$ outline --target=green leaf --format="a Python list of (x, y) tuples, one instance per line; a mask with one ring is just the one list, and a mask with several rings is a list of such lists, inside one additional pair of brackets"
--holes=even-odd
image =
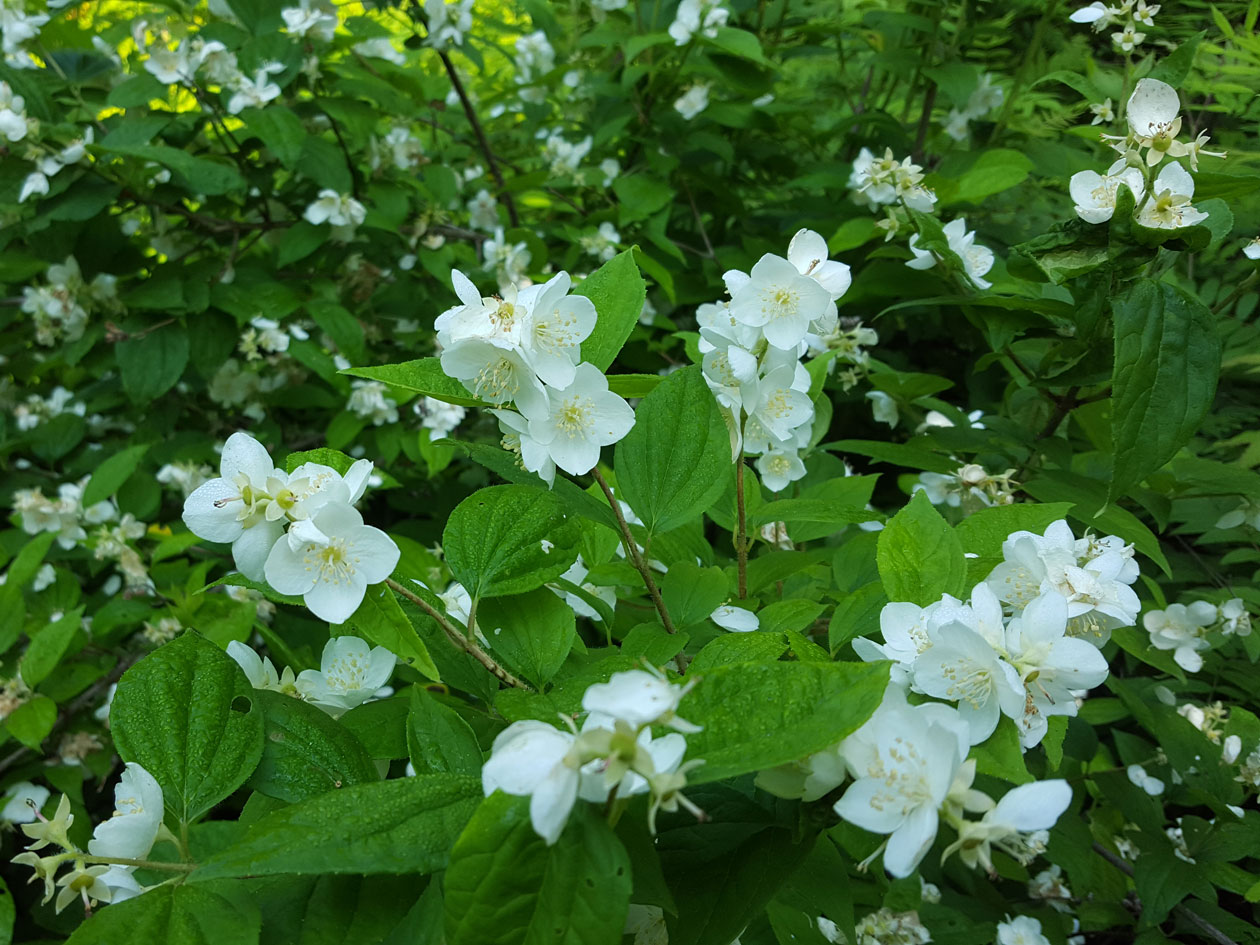
[(623, 225), (645, 219), (670, 203), (674, 196), (674, 189), (666, 182), (645, 173), (621, 175), (614, 180), (612, 187), (620, 203), (619, 223)]
[[(402, 945), (391, 934), (401, 925), (406, 926), (409, 912), (421, 901), (432, 898), (440, 884), (431, 881), (427, 884), (411, 876), (325, 876), (282, 877), (250, 883), (250, 891), (263, 913), (262, 941), (268, 945)], [(423, 937), (423, 932), (417, 931), (401, 941), (408, 945), (438, 945), (439, 939)], [(424, 897), (418, 896), (423, 885)], [(440, 906), (437, 921), (440, 927)]]
[(879, 615), (888, 600), (881, 582), (875, 581), (840, 596), (829, 624), (828, 635), (829, 648), (833, 655), (846, 643), (855, 637), (869, 635), (879, 629)]
[(0, 586), (0, 653), (6, 652), (18, 639), (25, 623), (26, 611), (23, 590), (30, 582), (40, 567), (56, 536), (50, 532), (44, 532), (27, 541), (5, 572), (5, 583)]
[(258, 945), (261, 922), (260, 910), (245, 896), (234, 896), (230, 899), (205, 886), (184, 884), (175, 886), (160, 885), (140, 896), (101, 909), (79, 927), (67, 941), (67, 945), (117, 945), (122, 942), (162, 943), (166, 945)]
[(600, 371), (607, 371), (637, 323), (646, 295), (646, 286), (633, 259), (633, 250), (625, 250), (588, 276), (572, 293), (590, 299), (595, 306), (598, 318), (592, 334), (581, 344), (581, 360), (594, 364)]
[(1115, 358), (1112, 387), (1112, 438), (1113, 464), (1107, 501), (1113, 501), (1149, 474), (1168, 462), (1198, 429), (1213, 402), (1220, 367), (1221, 349), (1212, 313), (1193, 296), (1168, 282), (1139, 281), (1112, 303), (1115, 326)]
[(1018, 730), (1014, 722), (1008, 718), (1002, 717), (992, 735), (984, 742), (973, 747), (970, 754), (976, 761), (976, 769), (978, 773), (993, 776), (1017, 785), (1027, 783), (1034, 780), (1026, 769)]
[(954, 528), (965, 553), (977, 556), (968, 560), (968, 587), (982, 580), (1004, 559), (1002, 545), (1013, 531), (1029, 531), (1040, 535), (1054, 522), (1065, 518), (1072, 507), (1071, 503), (1058, 502), (1042, 504), (1025, 503), (984, 508), (967, 516)]
[(893, 517), (879, 534), (877, 549), (877, 564), (889, 601), (908, 601), (924, 606), (938, 600), (946, 593), (959, 597), (966, 597), (967, 563), (959, 537), (932, 505), (925, 491), (915, 492), (908, 504)]
[(714, 567), (703, 568), (688, 561), (681, 561), (672, 565), (669, 570), (660, 580), (660, 590), (668, 611), (677, 627), (685, 627), (708, 618), (712, 612), (726, 600), (730, 593), (729, 581), (721, 569)]
[(612, 374), (607, 376), (610, 391), (624, 398), (640, 398), (644, 397), (657, 387), (663, 379), (662, 375), (652, 374)]
[(482, 765), (482, 754), (475, 735), (468, 724), (457, 712), (440, 702), (422, 686), (412, 686), (407, 725), (407, 742), (412, 763), (417, 773), (448, 773), (479, 777)]
[(517, 485), (502, 485), (479, 490), (460, 503), (449, 516), (442, 539), (448, 567), (473, 598), (480, 598), (516, 594), (531, 590), (564, 573), (576, 559), (578, 532), (576, 525), (566, 519), (563, 506), (554, 494), (544, 489)]
[(372, 759), (357, 738), (347, 729), (318, 708), (282, 693), (266, 690), (256, 690), (253, 697), (263, 714), (265, 736), (262, 757), (247, 784), (253, 790), (289, 803), (298, 802), (346, 785), (375, 782), (380, 779)]
[(0, 945), (9, 945), (12, 941), (13, 927), (16, 915), (16, 911), (13, 899), (6, 883), (0, 878)]
[(134, 471), (149, 448), (148, 444), (142, 444), (125, 448), (106, 459), (96, 467), (82, 495), (82, 504), (86, 508), (113, 496)]
[(551, 681), (568, 656), (575, 639), (575, 613), (566, 602), (547, 588), (538, 588), (527, 593), (482, 601), (475, 619), (494, 652), (537, 687), (541, 688)]
[(75, 634), (80, 630), (84, 608), (80, 607), (66, 613), (35, 634), (22, 657), (19, 670), (22, 680), (33, 688), (46, 679), (58, 665)]
[(764, 504), (750, 517), (749, 526), (781, 521), (789, 525), (804, 523), (836, 526), (837, 530), (847, 524), (866, 522), (877, 518), (879, 514), (860, 506), (846, 506), (821, 499), (800, 498), (775, 500)]
[(464, 406), (490, 406), (478, 400), (458, 381), (443, 373), (438, 357), (430, 357), (401, 363), (372, 367), (347, 368), (338, 373), (380, 381), (390, 386), (426, 395), (444, 402)]
[(999, 148), (984, 151), (968, 171), (960, 177), (957, 188), (947, 201), (948, 205), (964, 202), (976, 203), (993, 194), (1015, 187), (1027, 178), (1033, 167), (1033, 163), (1023, 152)]
[(382, 583), (367, 588), (363, 601), (348, 621), (368, 641), (387, 648), (407, 664), (431, 680), (438, 681), (440, 676), (426, 645), (389, 587)]
[(756, 631), (744, 633), (732, 633), (717, 637), (702, 647), (691, 663), (688, 672), (700, 679), (713, 668), (735, 664), (776, 661), (787, 652), (789, 646), (782, 634)]
[(161, 785), (167, 810), (180, 822), (192, 822), (244, 783), (257, 765), (263, 750), (263, 715), (253, 700), (254, 690), (238, 665), (214, 644), (190, 630), (136, 663), (120, 679), (111, 710), (111, 730), (122, 760), (140, 763)]
[(330, 235), (330, 228), (314, 225), (303, 219), (286, 228), (276, 243), (277, 252), (276, 259), (276, 267), (284, 267), (305, 259), (327, 242)]
[(445, 925), (447, 945), (605, 945), (619, 942), (628, 907), (631, 888), (630, 863), (625, 850), (598, 810), (590, 805), (578, 803), (558, 841), (549, 847), (535, 832), (530, 821), (528, 799), (496, 793), (485, 799), (456, 843), (444, 881), (446, 900)]
[(307, 132), (300, 119), (287, 107), (278, 102), (270, 104), (265, 108), (246, 108), (239, 116), (250, 132), (258, 136), (282, 164), (291, 169), (295, 166), (300, 156)]
[(698, 679), (694, 689), (682, 701), (677, 714), (703, 728), (701, 732), (688, 736), (688, 758), (703, 758), (706, 763), (687, 775), (690, 784), (716, 781), (798, 760), (839, 742), (866, 721), (880, 703), (888, 682), (888, 663), (852, 663), (763, 662), (734, 664), (707, 669), (697, 677), (693, 668), (688, 677)]
[(480, 780), (446, 774), (428, 774), (415, 777), (348, 786), (275, 811), (255, 823), (244, 840), (209, 858), (189, 879), (202, 880), (225, 877), (333, 873), (337, 874), (428, 873), (445, 868), (451, 847), (473, 813), (482, 794)]
[(1162, 58), (1148, 74), (1149, 78), (1156, 79), (1176, 88), (1180, 87), (1192, 69), (1197, 50), (1206, 35), (1206, 31), (1200, 31), (1182, 40), (1172, 53)]
[(133, 403), (143, 406), (165, 393), (179, 380), (188, 361), (190, 348), (187, 334), (181, 325), (169, 325), (149, 332), (140, 337), (117, 342), (114, 348), (124, 390)]
[(57, 718), (57, 704), (51, 699), (37, 694), (9, 714), (4, 722), (4, 726), (11, 735), (28, 748), (38, 751), (42, 742), (49, 734)]
[(324, 465), (334, 469), (340, 474), (344, 475), (357, 460), (338, 450), (322, 447), (310, 450), (292, 452), (286, 456), (284, 465), (286, 472), (291, 473), (300, 466), (309, 463)]
[(1142, 904), (1142, 925), (1156, 925), (1164, 921), (1170, 911), (1183, 899), (1192, 893), (1209, 900), (1215, 899), (1215, 891), (1210, 881), (1201, 871), (1188, 867), (1168, 849), (1157, 849), (1143, 852), (1134, 863), (1134, 885)]
[(615, 462), (619, 498), (624, 499), (644, 523), (649, 533), (669, 531), (702, 514), (718, 499), (732, 473), (731, 441), (722, 414), (702, 375), (698, 364), (672, 373), (637, 405), (635, 426), (616, 447)]
[(163, 165), (181, 176), (190, 191), (196, 194), (217, 195), (245, 189), (247, 183), (237, 170), (228, 164), (208, 158), (196, 156), (178, 148), (162, 145), (145, 144), (139, 145), (112, 144), (106, 139), (95, 147), (100, 150), (143, 159)]

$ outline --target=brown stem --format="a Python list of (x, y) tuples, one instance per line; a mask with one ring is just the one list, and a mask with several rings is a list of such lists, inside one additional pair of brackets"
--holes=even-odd
[(692, 210), (694, 219), (707, 251), (708, 259), (715, 259), (715, 252), (709, 238), (699, 210), (690, 189), (684, 179), (681, 183)]
[(487, 161), (489, 169), (497, 184), (512, 226), (519, 227), (519, 217), (511, 194), (507, 191), (504, 179), (477, 115), (454, 66), (446, 52), (439, 50), (439, 56), (477, 138), (481, 149)]
[(500, 665), (473, 640), (459, 631), (444, 614), (434, 608), (426, 600), (391, 578), (385, 582), (391, 589), (422, 609), (437, 622), (452, 643), (478, 661), (493, 675), (506, 685), (532, 692), (532, 687), (509, 672)]
[(637, 545), (621, 511), (619, 504), (611, 488), (597, 467), (591, 472), (603, 491), (615, 516), (629, 560), (642, 576), (645, 586), (667, 632), (673, 634), (676, 630), (646, 562), (639, 553)]
[(737, 555), (738, 575), (738, 599), (747, 599), (747, 573), (748, 545), (746, 527), (746, 511), (743, 476), (744, 464), (742, 452), (736, 465), (736, 490), (737, 532), (735, 542)]

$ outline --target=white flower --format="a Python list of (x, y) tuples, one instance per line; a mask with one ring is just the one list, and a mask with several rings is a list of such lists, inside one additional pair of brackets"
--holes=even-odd
[(969, 123), (972, 117), (966, 112), (951, 108), (943, 125), (943, 131), (953, 140), (959, 142), (965, 142), (970, 135)]
[(252, 81), (243, 75), (239, 76), (234, 92), (226, 106), (229, 113), (234, 115), (249, 107), (260, 107), (279, 97), (281, 93), (280, 87), (270, 79), (270, 75), (285, 71), (284, 67), (277, 63), (267, 63), (257, 70)]
[(1145, 33), (1135, 31), (1132, 24), (1127, 24), (1122, 31), (1113, 33), (1111, 38), (1122, 51), (1129, 52), (1142, 43), (1145, 39)]
[(1207, 214), (1191, 206), (1194, 190), (1193, 178), (1179, 163), (1168, 163), (1162, 170), (1152, 185), (1150, 198), (1137, 216), (1138, 222), (1147, 227), (1174, 229), (1195, 225), (1207, 219)]
[(475, 339), (460, 343), (444, 350), (441, 355), (441, 365), (444, 372), (465, 383), (476, 398), (491, 404), (500, 405), (512, 402), (523, 412), (536, 415), (548, 410), (548, 394), (530, 366), (519, 351), (500, 347), (490, 342)]
[(577, 797), (579, 784), (579, 759), (575, 747), (576, 735), (538, 721), (529, 720), (512, 723), (495, 738), (489, 758), (482, 768), (483, 792), (488, 796), (498, 789), (515, 796), (529, 796), (531, 822), (536, 832), (550, 845), (554, 844), (562, 832)]
[(296, 681), (292, 669), (286, 666), (281, 675), (269, 658), (261, 657), (250, 647), (238, 641), (230, 641), (225, 652), (241, 667), (253, 688), (275, 691), (297, 696)]
[(1111, 219), (1114, 213), (1119, 185), (1124, 184), (1133, 195), (1135, 202), (1139, 201), (1145, 190), (1145, 182), (1139, 169), (1128, 167), (1122, 159), (1114, 163), (1104, 177), (1091, 170), (1081, 171), (1071, 177), (1069, 184), (1069, 192), (1076, 205), (1075, 210), (1082, 219), (1090, 223), (1101, 223)]
[(998, 924), (997, 929), (997, 945), (1051, 945), (1050, 941), (1041, 933), (1041, 924), (1039, 920), (1025, 916), (1019, 916), (1013, 919), (1008, 916), (1006, 921)]
[(1174, 650), (1174, 661), (1188, 672), (1198, 672), (1202, 667), (1202, 657), (1199, 653), (1210, 648), (1210, 644), (1205, 637), (1207, 630), (1218, 618), (1217, 606), (1205, 601), (1196, 601), (1188, 606), (1178, 603), (1171, 604), (1164, 610), (1152, 610), (1143, 615), (1143, 626), (1150, 633), (1151, 643), (1157, 650)]
[(1073, 12), (1069, 17), (1072, 22), (1093, 24), (1095, 30), (1101, 31), (1105, 26), (1114, 21), (1114, 15), (1107, 5), (1099, 0)]
[(1163, 793), (1165, 786), (1163, 781), (1148, 774), (1141, 764), (1131, 764), (1126, 769), (1129, 780), (1136, 786), (1141, 787), (1148, 795), (1157, 796)]
[(473, 0), (461, 0), (448, 4), (443, 0), (425, 0), (424, 9), (427, 20), (428, 35), (425, 41), (428, 45), (439, 49), (462, 44), (464, 35), (472, 28)]
[(776, 449), (764, 453), (757, 459), (755, 465), (761, 476), (763, 485), (772, 492), (778, 492), (787, 488), (791, 483), (805, 477), (806, 468), (795, 450)]
[(1042, 536), (1026, 531), (1013, 532), (1002, 545), (1004, 560), (986, 577), (986, 582), (998, 597), (1018, 611), (1036, 597), (1051, 590), (1068, 601), (1068, 616), (1077, 622), (1072, 629), (1097, 635), (1098, 645), (1102, 645), (1111, 626), (1133, 626), (1141, 606), (1131, 586), (1139, 574), (1130, 548), (1110, 537), (1099, 539), (1075, 539), (1065, 520), (1051, 524)]
[(628, 433), (635, 423), (634, 412), (624, 399), (609, 391), (607, 379), (594, 365), (583, 363), (577, 366), (572, 382), (550, 392), (548, 405), (542, 410), (528, 408), (518, 402), (529, 421), (529, 435), (545, 448), (555, 465), (573, 475), (585, 474), (598, 463), (601, 448), (616, 443)]
[(154, 778), (138, 763), (128, 762), (115, 791), (115, 810), (113, 816), (96, 827), (88, 847), (90, 854), (128, 859), (141, 859), (147, 856), (155, 841), (164, 816), (164, 802), (162, 789)]
[(875, 421), (885, 423), (894, 429), (899, 424), (899, 415), (898, 406), (894, 398), (885, 392), (874, 390), (866, 393), (865, 397), (872, 402), (872, 411)]
[(63, 874), (57, 881), (57, 885), (63, 887), (55, 902), (55, 910), (58, 915), (70, 902), (77, 898), (82, 900), (86, 909), (92, 901), (111, 902), (111, 889), (103, 880), (104, 875), (116, 868), (104, 865), (86, 867), (82, 861), (77, 861), (71, 871)]
[(606, 262), (612, 259), (616, 255), (617, 247), (621, 239), (620, 235), (611, 222), (606, 221), (601, 224), (596, 232), (582, 236), (579, 242), (584, 252)]
[(950, 622), (931, 633), (932, 645), (914, 659), (912, 673), (915, 687), (926, 694), (957, 703), (960, 717), (969, 727), (971, 745), (980, 744), (992, 734), (1002, 713), (1016, 719), (1022, 714), (1026, 696), (1023, 682), (1015, 668), (1003, 659), (980, 633), (961, 622)]
[(607, 683), (596, 683), (587, 688), (582, 699), (582, 709), (623, 721), (637, 730), (643, 726), (660, 724), (684, 733), (700, 732), (700, 727), (678, 717), (675, 712), (691, 685), (675, 686), (662, 676), (640, 670), (631, 670), (614, 674)]
[(395, 65), (402, 66), (406, 64), (406, 55), (395, 47), (389, 37), (377, 37), (356, 44), (352, 47), (353, 51), (365, 57), (382, 59)]
[(939, 822), (938, 810), (948, 794), (966, 750), (959, 733), (966, 731), (951, 708), (939, 705), (913, 707), (906, 704), (900, 690), (891, 686), (883, 704), (858, 731), (841, 743), (841, 752), (855, 780), (833, 807), (840, 818), (872, 832), (890, 835), (884, 853), (884, 867), (895, 877), (904, 877), (913, 872), (935, 839)]
[(522, 321), (520, 338), (521, 352), (526, 361), (544, 384), (554, 388), (565, 388), (572, 384), (578, 369), (580, 344), (593, 332), (597, 318), (595, 306), (587, 297), (568, 295), (572, 280), (566, 272), (560, 272), (541, 286), (531, 286), (520, 294), (527, 313)]
[(322, 651), (320, 671), (305, 670), (297, 676), (296, 688), (304, 699), (337, 716), (374, 698), (380, 689), (386, 685), (394, 670), (397, 657), (382, 645), (370, 648), (367, 642), (356, 636), (343, 635), (331, 638)]
[(284, 540), (276, 542), (266, 560), (264, 572), (267, 582), (280, 593), (302, 596), (306, 605), (316, 616), (335, 624), (342, 623), (351, 616), (361, 603), (368, 586), (388, 579), (400, 556), (398, 546), (381, 530), (363, 524), (361, 515), (350, 506), (335, 503), (321, 506), (311, 518), (293, 524)]
[(668, 29), (669, 34), (679, 46), (687, 44), (698, 32), (709, 38), (715, 37), (719, 28), (726, 25), (730, 12), (719, 4), (721, 0), (682, 0), (677, 9), (675, 19)]
[(707, 107), (709, 100), (709, 84), (701, 82), (692, 85), (674, 102), (673, 107), (685, 120), (691, 120)]
[(236, 432), (225, 443), (220, 465), (220, 477), (205, 483), (188, 496), (183, 506), (183, 521), (193, 533), (206, 541), (232, 543), (234, 561), (243, 574), (255, 581), (263, 580), (264, 562), (283, 531), (281, 523), (266, 515), (274, 486), (288, 478), (273, 466), (270, 456), (260, 443), (244, 432)]
[(1053, 827), (1071, 801), (1072, 791), (1067, 781), (1059, 779), (1034, 782), (1019, 786), (1007, 792), (995, 807), (987, 796), (969, 789), (975, 763), (968, 762), (953, 788), (950, 802), (968, 809), (987, 808), (981, 821), (961, 821), (958, 830), (958, 839), (943, 854), (942, 860), (957, 851), (963, 862), (973, 868), (980, 866), (992, 875), (991, 847), (995, 845), (1026, 865), (1037, 852), (1043, 852), (1045, 832)]
[(50, 795), (50, 790), (27, 781), (20, 781), (9, 786), (4, 796), (4, 805), (0, 813), (0, 819), (15, 824), (32, 823), (38, 819), (35, 812), (43, 807)]
[(527, 471), (536, 473), (550, 487), (554, 484), (556, 465), (551, 456), (546, 445), (540, 442), (530, 432), (530, 421), (522, 414), (509, 410), (491, 410), (498, 419), (502, 436), (501, 444), (504, 449), (518, 455), (521, 466)]
[(1226, 635), (1248, 636), (1251, 632), (1251, 618), (1243, 601), (1237, 597), (1227, 601), (1220, 606), (1221, 632)]
[(18, 198), (18, 203), (24, 203), (29, 197), (37, 195), (47, 195), (50, 190), (50, 183), (47, 175), (40, 171), (35, 171), (27, 176), (24, 180)]
[(842, 297), (851, 285), (851, 274), (849, 265), (836, 261), (828, 261), (829, 251), (825, 240), (815, 231), (802, 228), (791, 238), (786, 257), (801, 274), (814, 279), (827, 290), (834, 302)]
[(300, 6), (281, 9), (281, 15), (285, 25), (285, 31), (291, 35), (309, 38), (318, 42), (332, 42), (339, 21), (334, 10), (330, 10), (318, 4), (311, 4), (303, 0)]
[(815, 279), (803, 274), (792, 261), (766, 253), (753, 267), (747, 279), (732, 294), (729, 311), (732, 318), (742, 325), (761, 328), (765, 338), (774, 347), (785, 350), (794, 350), (804, 338), (815, 320), (826, 319), (834, 309), (831, 292)]
[(599, 166), (600, 172), (603, 176), (602, 186), (609, 187), (616, 178), (620, 176), (621, 168), (619, 162), (615, 159), (609, 158), (602, 161)]
[(379, 426), (397, 421), (399, 417), (396, 402), (388, 394), (390, 389), (383, 382), (363, 379), (356, 379), (351, 382), (351, 393), (346, 403), (346, 410), (372, 422), (374, 426)]
[(726, 604), (718, 607), (710, 615), (710, 619), (720, 627), (732, 632), (750, 632), (759, 629), (759, 619), (754, 612), (744, 608)]
[(1107, 97), (1103, 103), (1090, 103), (1089, 110), (1094, 116), (1091, 121), (1091, 125), (1103, 123), (1109, 123), (1115, 119), (1115, 115), (1111, 98)]
[(497, 200), (486, 190), (482, 189), (466, 204), (469, 215), (469, 224), (472, 228), (492, 231), (500, 225)]
[(1255, 237), (1246, 243), (1243, 250), (1244, 256), (1249, 259), (1256, 260), (1260, 259), (1260, 237)]
[[(993, 266), (995, 257), (992, 249), (975, 243), (975, 231), (967, 231), (965, 218), (959, 217), (944, 226), (943, 232), (947, 239), (948, 248), (958, 255), (963, 264), (966, 276), (981, 290), (991, 289), (991, 283), (982, 278)], [(908, 246), (915, 258), (905, 263), (910, 269), (930, 269), (938, 262), (936, 254), (918, 247), (918, 233), (910, 238)]]
[(1160, 4), (1148, 5), (1146, 0), (1137, 0), (1136, 7), (1133, 12), (1133, 17), (1135, 21), (1149, 27), (1153, 25), (1153, 16), (1159, 12)]
[(1242, 744), (1240, 735), (1229, 735), (1224, 740), (1222, 744), (1222, 762), (1225, 764), (1232, 764), (1236, 762), (1241, 753)]
[(306, 220), (315, 225), (328, 223), (335, 227), (356, 227), (364, 222), (366, 215), (366, 208), (350, 194), (341, 194), (331, 189), (320, 190), (317, 200), (308, 205), (303, 215)]
[(1022, 713), (1014, 719), (1021, 732), (1021, 742), (1026, 749), (1040, 743), (1048, 728), (1047, 715), (1076, 715), (1078, 707), (1072, 690), (1090, 689), (1100, 684), (1108, 675), (1108, 664), (1097, 648), (1087, 641), (1067, 636), (1068, 602), (1058, 593), (1047, 593), (1028, 604), (1018, 617), (1013, 618), (1007, 628), (1005, 646), (1007, 658), (1016, 668), (1024, 685), (1026, 697)]

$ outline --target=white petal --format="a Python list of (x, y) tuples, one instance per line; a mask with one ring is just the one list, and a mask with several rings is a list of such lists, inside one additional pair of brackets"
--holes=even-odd
[(227, 479), (234, 479), (238, 473), (244, 473), (250, 481), (261, 484), (273, 474), (274, 466), (270, 456), (265, 448), (255, 439), (245, 432), (236, 432), (229, 437), (225, 444), (221, 458), (220, 471), (221, 476)]
[(242, 505), (239, 488), (227, 478), (216, 478), (206, 482), (193, 491), (185, 500), (182, 517), (189, 530), (203, 540), (224, 543), (235, 541), (242, 534), (243, 526), (237, 517)]
[(264, 575), (266, 582), (279, 593), (295, 596), (303, 595), (313, 588), (317, 579), (313, 571), (307, 569), (301, 554), (290, 547), (288, 541), (276, 541), (265, 560)]
[(1051, 829), (1071, 802), (1073, 791), (1066, 780), (1054, 779), (1021, 785), (1007, 792), (994, 809), (985, 819), (993, 823), (1004, 824), (1023, 832)]
[(272, 548), (278, 544), (283, 544), (280, 540), (283, 534), (282, 525), (278, 522), (261, 522), (245, 530), (232, 546), (234, 560), (242, 574), (254, 581), (263, 581), (265, 577), (265, 565)]

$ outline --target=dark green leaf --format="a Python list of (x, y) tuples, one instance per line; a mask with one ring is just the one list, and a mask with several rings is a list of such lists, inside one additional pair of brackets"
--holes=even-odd
[(913, 495), (909, 503), (893, 517), (879, 534), (877, 556), (880, 576), (889, 600), (912, 602), (923, 606), (936, 601), (944, 594), (966, 597), (967, 564), (960, 538), (935, 509), (924, 491), (920, 490)]
[(457, 712), (443, 704), (421, 686), (412, 686), (407, 724), (407, 740), (412, 763), (417, 773), (451, 773), (479, 777), (482, 765), (482, 754), (472, 729)]
[(586, 297), (594, 304), (598, 318), (593, 332), (581, 345), (582, 360), (593, 364), (602, 371), (606, 371), (620, 351), (642, 312), (646, 291), (645, 284), (634, 261), (632, 249), (619, 254), (590, 275), (575, 289), (573, 294)]

